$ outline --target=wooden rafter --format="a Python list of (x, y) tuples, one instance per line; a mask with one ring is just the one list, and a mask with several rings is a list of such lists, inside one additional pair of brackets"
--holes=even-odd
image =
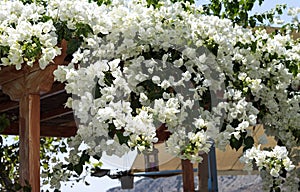
[(73, 114), (73, 113), (72, 109), (68, 108), (60, 107), (61, 108), (57, 108), (42, 114), (41, 117), (40, 123), (41, 121), (41, 123), (46, 121), (54, 119), (60, 117), (67, 115)]
[(15, 101), (6, 101), (2, 103), (0, 103), (0, 113), (3, 113), (11, 110), (16, 109), (19, 107), (19, 103)]
[[(77, 130), (76, 125), (71, 126), (71, 125), (60, 126), (52, 125), (41, 125), (40, 130), (40, 136), (45, 137), (70, 137), (75, 135)], [(12, 123), (9, 127), (4, 130), (1, 134), (8, 135), (19, 135), (19, 124), (17, 123)]]
[[(64, 90), (65, 85), (61, 83), (54, 86), (53, 87), (49, 92), (42, 94), (40, 98), (41, 100), (46, 99), (50, 97), (58, 95), (62, 93), (65, 93), (65, 88)], [(0, 113), (3, 113), (11, 110), (16, 109), (19, 107), (19, 102), (15, 101), (8, 100), (10, 101), (1, 102), (0, 105)]]

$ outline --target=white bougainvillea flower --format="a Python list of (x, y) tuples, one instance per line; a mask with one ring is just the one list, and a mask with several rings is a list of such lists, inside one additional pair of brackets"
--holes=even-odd
[(243, 157), (241, 157), (241, 162), (242, 160), (245, 164), (246, 162), (246, 167), (251, 168), (252, 166), (253, 160), (260, 170), (265, 169), (274, 177), (279, 177), (283, 172), (283, 170), (290, 171), (292, 171), (295, 167), (292, 162), (288, 156), (288, 152), (286, 148), (286, 147), (279, 146), (275, 146), (275, 148), (271, 151), (260, 150), (260, 145), (247, 150), (246, 151)]

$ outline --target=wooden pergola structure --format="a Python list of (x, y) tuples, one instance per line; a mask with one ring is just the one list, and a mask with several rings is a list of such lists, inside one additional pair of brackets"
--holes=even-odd
[(64, 104), (68, 96), (64, 89), (64, 84), (54, 82), (53, 71), (60, 65), (67, 64), (66, 57), (66, 43), (62, 42), (62, 54), (54, 59), (54, 63), (49, 65), (42, 71), (36, 62), (33, 67), (25, 66), (20, 70), (16, 70), (14, 66), (10, 67), (3, 67), (0, 71), (0, 113), (4, 113), (14, 118), (9, 127), (4, 130), (1, 134), (12, 135), (19, 135), (20, 149), (20, 183), (24, 185), (27, 180), (32, 188), (33, 192), (40, 191), (40, 136), (61, 137), (69, 137), (75, 135), (77, 130), (72, 110), (64, 107)]

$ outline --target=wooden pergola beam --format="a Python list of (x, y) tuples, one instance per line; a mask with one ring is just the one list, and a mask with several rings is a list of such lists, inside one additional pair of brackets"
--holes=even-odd
[[(55, 96), (65, 92), (65, 88), (64, 90), (65, 85), (61, 83), (55, 86), (48, 92), (41, 95), (40, 99), (43, 100), (53, 96)], [(0, 103), (0, 113), (3, 113), (11, 110), (16, 109), (19, 107), (19, 102), (13, 101), (6, 101), (2, 103)]]
[(42, 114), (41, 113), (41, 118), (40, 122), (43, 122), (57, 118), (68, 115), (73, 114), (73, 113), (72, 109), (68, 108), (61, 107), (56, 109), (55, 109)]
[(41, 95), (41, 100), (54, 96), (58, 95), (62, 93), (66, 92), (65, 89), (65, 84), (61, 83), (58, 84), (51, 89), (50, 91), (45, 93)]
[(19, 107), (19, 103), (15, 101), (7, 101), (3, 103), (0, 103), (0, 113), (3, 113), (11, 110), (16, 109)]
[[(43, 137), (71, 137), (76, 135), (77, 129), (76, 125), (73, 126), (69, 125), (60, 126), (52, 125), (41, 125), (40, 128), (40, 136)], [(0, 133), (3, 135), (19, 135), (19, 124), (17, 123), (13, 123), (2, 132)]]

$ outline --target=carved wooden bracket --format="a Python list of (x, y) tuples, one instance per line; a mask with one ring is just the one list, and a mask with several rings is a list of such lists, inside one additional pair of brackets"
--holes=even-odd
[(47, 66), (44, 70), (41, 70), (37, 62), (31, 67), (26, 65), (20, 70), (16, 70), (14, 66), (3, 67), (0, 71), (0, 83), (2, 91), (6, 94), (10, 96), (11, 100), (18, 101), (22, 98), (23, 95), (30, 94), (41, 94), (50, 91), (51, 88), (54, 81), (53, 71), (60, 65), (64, 64), (64, 60), (67, 55), (66, 52), (67, 47), (67, 43), (64, 39), (61, 44), (62, 52), (60, 56), (55, 57), (52, 63)]

